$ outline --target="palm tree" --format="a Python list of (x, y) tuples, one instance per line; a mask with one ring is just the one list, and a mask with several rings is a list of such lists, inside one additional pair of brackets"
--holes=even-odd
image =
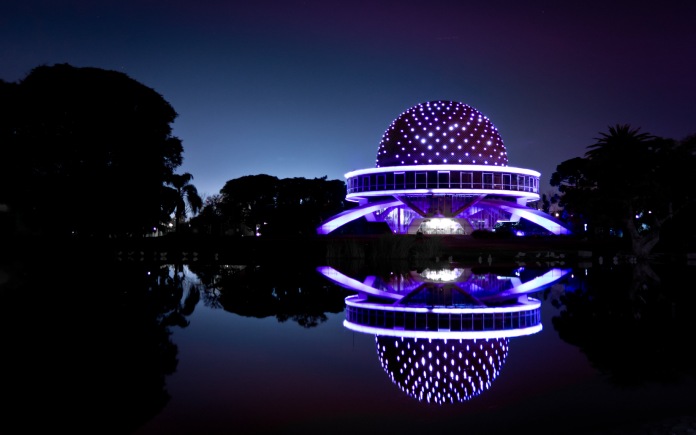
[(650, 133), (640, 132), (640, 128), (633, 128), (628, 124), (609, 126), (609, 133), (600, 133), (600, 137), (595, 138), (596, 142), (588, 147), (585, 157), (596, 162), (610, 166), (617, 164), (620, 165), (619, 170), (615, 168), (607, 176), (627, 168), (634, 168), (638, 165), (643, 165), (650, 161), (653, 157), (653, 151), (650, 146), (658, 138)]
[(593, 169), (593, 175), (598, 190), (594, 192), (597, 203), (603, 204), (604, 210), (612, 214), (619, 227), (623, 229), (630, 240), (633, 252), (638, 258), (647, 258), (660, 239), (662, 224), (673, 217), (674, 207), (681, 202), (681, 198), (672, 198), (672, 192), (679, 186), (668, 176), (676, 169), (675, 148), (674, 141), (657, 137), (648, 133), (641, 133), (639, 128), (633, 128), (627, 124), (609, 127), (609, 133), (602, 133), (586, 154)]
[(173, 174), (167, 184), (168, 184), (177, 192), (174, 198), (175, 204), (175, 233), (179, 231), (179, 224), (185, 220), (188, 211), (194, 214), (198, 213), (202, 207), (203, 203), (202, 199), (199, 195), (195, 186), (190, 183), (193, 178), (192, 174), (187, 173), (181, 174)]

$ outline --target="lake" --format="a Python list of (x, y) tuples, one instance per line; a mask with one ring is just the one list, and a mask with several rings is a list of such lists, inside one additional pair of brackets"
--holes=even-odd
[(692, 433), (696, 428), (696, 359), (692, 352), (696, 323), (692, 315), (694, 266), (657, 264), (644, 267), (629, 262), (595, 261), (570, 265), (557, 258), (532, 258), (506, 265), (439, 263), (417, 269), (373, 270), (357, 264), (307, 264), (300, 260), (259, 264), (170, 264), (129, 258), (108, 262), (81, 257), (80, 261), (55, 261), (5, 265), (0, 273), (3, 314), (3, 433), (32, 433), (47, 429), (72, 433), (195, 434), (419, 433), (443, 431), (474, 434), (533, 433), (557, 434)]

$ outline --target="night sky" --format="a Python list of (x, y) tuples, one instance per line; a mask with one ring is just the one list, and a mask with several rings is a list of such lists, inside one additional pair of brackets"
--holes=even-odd
[(348, 171), (373, 167), (381, 137), (392, 121), (413, 105), (432, 100), (454, 100), (473, 106), (490, 119), (502, 136), (511, 166), (541, 171), (542, 194), (551, 191), (548, 181), (560, 162), (581, 155), (609, 125), (629, 124), (645, 132), (678, 140), (696, 132), (696, 1), (455, 1), (233, 1), (171, 1), (130, 0), (108, 1), (3, 0), (0, 4), (0, 79), (11, 82), (22, 80), (35, 66), (60, 63), (120, 71), (161, 94), (179, 114), (172, 128), (184, 145), (184, 163), (178, 172), (190, 172), (201, 196), (217, 194), (226, 181), (246, 175), (342, 179)]

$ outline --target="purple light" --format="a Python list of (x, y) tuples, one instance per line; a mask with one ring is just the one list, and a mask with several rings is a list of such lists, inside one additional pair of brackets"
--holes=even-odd
[[(384, 312), (397, 312), (445, 314), (493, 314), (516, 313), (533, 310), (540, 308), (541, 304), (538, 300), (531, 298), (524, 302), (516, 301), (514, 305), (509, 305), (497, 307), (487, 307), (485, 306), (461, 308), (457, 307), (439, 307), (433, 308), (429, 307), (413, 306), (385, 305), (381, 303), (373, 302), (367, 302), (361, 295), (348, 296), (345, 300), (347, 306), (372, 309)], [(400, 299), (406, 295), (398, 295)]]
[(496, 207), (530, 221), (546, 229), (556, 235), (565, 235), (570, 234), (570, 230), (567, 229), (561, 221), (552, 216), (541, 211), (505, 201), (497, 200), (489, 200), (487, 199), (480, 202), (491, 206)]
[[(469, 164), (435, 164), (431, 165), (406, 165), (388, 170), (398, 170), (399, 172), (412, 171), (470, 171), (474, 172), (478, 171), (483, 172), (508, 173), (526, 175), (537, 177), (541, 175), (538, 171), (523, 168), (519, 168), (507, 166), (503, 167)], [(349, 178), (360, 175), (375, 173), (383, 173), (389, 169), (380, 167), (378, 168), (370, 168), (353, 171), (344, 174), (344, 177)]]
[[(316, 268), (324, 276), (347, 289), (355, 290), (359, 293), (345, 298), (346, 310), (345, 328), (359, 332), (387, 336), (417, 338), (460, 339), (516, 337), (538, 333), (542, 328), (540, 315), (541, 301), (528, 297), (529, 293), (538, 291), (562, 278), (569, 271), (560, 269), (551, 269), (542, 275), (522, 283), (518, 276), (502, 277), (495, 274), (472, 274), (463, 269), (461, 273), (452, 272), (452, 281), (436, 282), (413, 272), (408, 275), (392, 274), (388, 280), (369, 275), (363, 283), (355, 280), (328, 266)], [(407, 289), (399, 284), (408, 281)], [(448, 276), (443, 272), (440, 276)]]
[(317, 271), (337, 284), (345, 288), (352, 290), (356, 290), (361, 292), (388, 299), (397, 300), (401, 299), (402, 295), (387, 292), (374, 288), (367, 284), (362, 283), (341, 273), (329, 266), (322, 266), (317, 267)]
[(403, 204), (397, 200), (390, 200), (392, 201), (387, 201), (369, 204), (364, 206), (342, 212), (334, 216), (320, 225), (317, 229), (317, 233), (323, 235), (328, 234), (337, 228), (347, 223), (373, 212), (386, 208), (397, 206)]
[[(329, 266), (319, 266), (316, 270), (325, 277), (344, 288), (356, 291), (364, 295), (370, 295), (385, 299), (392, 300), (391, 305), (385, 306), (379, 302), (369, 301), (364, 297), (350, 296), (346, 299), (346, 304), (371, 309), (378, 309), (383, 311), (452, 314), (493, 313), (510, 313), (539, 308), (538, 301), (531, 299), (525, 301), (518, 298), (516, 304), (488, 307), (479, 305), (466, 307), (450, 307), (436, 306), (430, 302), (426, 306), (393, 304), (393, 301), (399, 301), (407, 295), (412, 296), (418, 291), (424, 291), (423, 283), (439, 288), (448, 285), (457, 285), (457, 291), (475, 295), (477, 299), (483, 302), (523, 295), (540, 291), (563, 278), (569, 273), (571, 269), (551, 268), (540, 275), (523, 282), (517, 276), (507, 277), (491, 274), (472, 274), (470, 269), (450, 271), (455, 278), (450, 281), (436, 281), (430, 278), (437, 272), (428, 270), (419, 273), (410, 273), (407, 277), (400, 274), (391, 275), (390, 280), (383, 280), (371, 275), (367, 276), (362, 283)], [(444, 272), (437, 275), (445, 276)]]
[(375, 327), (362, 325), (344, 320), (343, 324), (346, 329), (361, 333), (384, 336), (404, 338), (429, 339), (451, 339), (455, 340), (466, 339), (491, 339), (510, 338), (526, 336), (535, 334), (541, 331), (543, 327), (542, 323), (525, 328), (519, 328), (504, 330), (478, 331), (423, 331), (397, 330), (386, 328)]
[[(475, 229), (490, 230), (488, 222), (494, 221), (493, 216), (508, 213), (511, 220), (526, 219), (557, 235), (571, 233), (562, 222), (543, 213), (526, 207), (526, 203), (539, 200), (539, 172), (508, 166), (507, 153), (501, 137), (493, 124), (477, 110), (465, 104), (449, 101), (432, 101), (414, 106), (397, 117), (383, 135), (377, 152), (376, 167), (354, 171), (344, 174), (349, 184), (346, 200), (358, 203), (359, 207), (336, 215), (317, 228), (317, 234), (328, 234), (344, 224), (364, 216), (370, 222), (386, 222), (395, 234), (416, 233), (422, 220), (434, 217), (444, 217), (461, 221), (458, 225), (453, 225), (450, 234), (468, 234)], [(400, 219), (390, 219), (392, 214)], [(390, 196), (395, 200), (384, 199)]]
[[(497, 157), (491, 166), (508, 166), (506, 150), (501, 137), (493, 124), (477, 110), (472, 107), (462, 103), (447, 101), (432, 101), (414, 106), (404, 112), (394, 120), (383, 136), (377, 154), (377, 167), (386, 167), (413, 164), (417, 164), (416, 160), (403, 162), (397, 157), (398, 151), (398, 144), (402, 142), (420, 141), (427, 161), (436, 163), (445, 163), (444, 159), (433, 151), (432, 144), (428, 144), (426, 137), (431, 139), (435, 136), (435, 143), (439, 142), (439, 137), (447, 137), (447, 131), (451, 132), (450, 143), (460, 145), (469, 141), (462, 132), (467, 131), (469, 137), (479, 137), (485, 139), (487, 144), (494, 150)], [(455, 159), (468, 163), (473, 163), (468, 156), (457, 154)], [(458, 128), (460, 124), (466, 123), (469, 127)]]
[(382, 368), (396, 386), (409, 396), (420, 401), (434, 404), (459, 403), (471, 400), (490, 388), (493, 382), (498, 376), (508, 354), (509, 344), (508, 339), (482, 339), (462, 340), (432, 339), (412, 339), (375, 336), (377, 352)]

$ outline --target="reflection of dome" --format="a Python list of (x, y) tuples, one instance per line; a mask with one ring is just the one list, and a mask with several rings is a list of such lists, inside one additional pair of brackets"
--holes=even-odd
[(427, 268), (418, 274), (422, 277), (422, 278), (429, 281), (438, 282), (453, 282), (459, 279), (463, 275), (465, 271), (468, 272), (466, 276), (468, 277), (471, 273), (470, 269), (456, 268), (449, 268), (431, 269)]
[[(451, 311), (464, 310), (474, 308), (477, 313), (486, 312), (480, 308), (496, 308), (492, 312), (506, 311), (500, 307), (509, 306), (512, 312), (526, 311), (531, 308), (521, 297), (544, 289), (552, 285), (569, 273), (570, 269), (555, 268), (539, 269), (521, 267), (507, 270), (488, 270), (484, 268), (473, 269), (462, 265), (450, 266), (439, 268), (428, 268), (421, 271), (393, 272), (385, 274), (364, 276), (362, 281), (352, 278), (329, 266), (317, 266), (317, 271), (339, 285), (350, 290), (356, 290), (361, 294), (345, 298), (348, 305), (357, 309), (368, 308), (380, 311), (426, 313), (434, 314), (441, 309)], [(427, 312), (426, 308), (436, 310)], [(361, 324), (373, 323), (360, 321)], [(383, 314), (380, 318), (384, 322)]]
[(376, 336), (377, 350), (381, 365), (392, 381), (403, 391), (410, 396), (422, 402), (441, 404), (446, 403), (460, 403), (471, 399), (489, 388), (499, 373), (508, 353), (509, 340), (506, 338), (478, 340), (416, 339)]
[(394, 120), (384, 134), (380, 143), (376, 163), (376, 167), (385, 167), (405, 165), (451, 164), (467, 164), (501, 166), (508, 166), (507, 153), (501, 137), (493, 124), (477, 110), (463, 103), (447, 101), (432, 101), (411, 107)]
[(507, 357), (510, 338), (534, 334), (542, 330), (540, 301), (529, 296), (550, 286), (568, 274), (569, 270), (555, 269), (525, 271), (522, 267), (512, 272), (512, 276), (502, 276), (491, 271), (472, 274), (470, 268), (461, 267), (424, 270), (420, 273), (389, 273), (387, 280), (370, 274), (361, 281), (347, 276), (330, 266), (321, 266), (316, 269), (336, 284), (359, 293), (346, 298), (344, 326), (351, 330), (375, 335), (379, 359), (382, 367), (396, 385), (408, 395), (420, 401), (441, 404), (467, 401), (487, 390), (498, 375)]

